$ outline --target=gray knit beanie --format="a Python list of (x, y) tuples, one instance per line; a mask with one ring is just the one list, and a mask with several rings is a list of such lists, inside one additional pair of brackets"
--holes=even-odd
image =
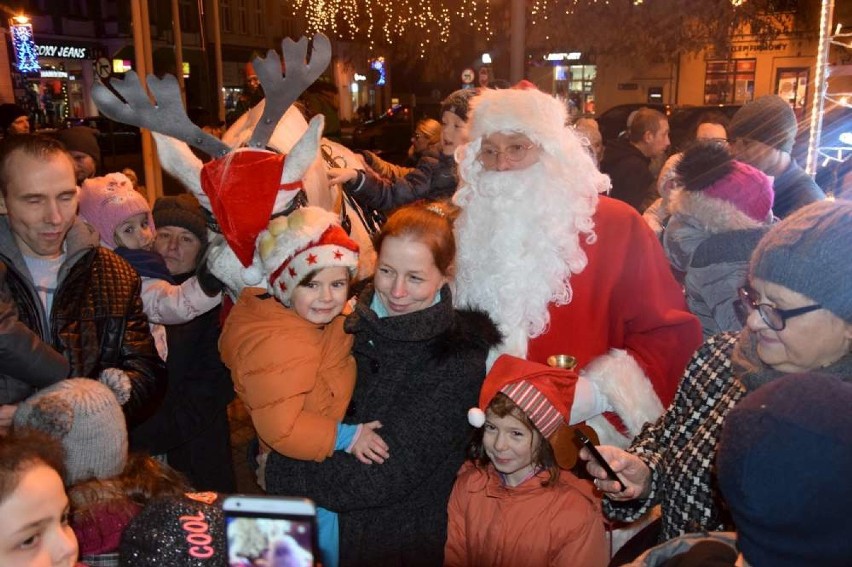
[(758, 244), (751, 258), (750, 267), (750, 276), (781, 285), (809, 297), (847, 322), (852, 322), (852, 263), (849, 259), (852, 251), (852, 202), (834, 201), (820, 201), (804, 207), (771, 228)]
[(729, 139), (743, 138), (758, 141), (787, 153), (791, 152), (797, 130), (797, 120), (791, 106), (779, 96), (773, 94), (760, 97), (752, 102), (746, 104), (735, 113), (728, 127)]
[(34, 394), (19, 404), (13, 419), (14, 429), (30, 428), (43, 432), (60, 442), (65, 450), (68, 481), (71, 485), (94, 478), (107, 479), (119, 475), (126, 466), (128, 451), (128, 440), (125, 418), (116, 394), (119, 390), (93, 379), (85, 378), (71, 378), (57, 383)]

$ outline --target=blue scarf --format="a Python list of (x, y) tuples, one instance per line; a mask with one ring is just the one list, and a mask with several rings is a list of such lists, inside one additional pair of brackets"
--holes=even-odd
[(132, 250), (125, 247), (117, 247), (113, 251), (126, 260), (137, 272), (141, 277), (145, 277), (165, 280), (169, 283), (174, 285), (174, 281), (170, 273), (162, 256), (156, 252), (140, 249), (136, 250)]

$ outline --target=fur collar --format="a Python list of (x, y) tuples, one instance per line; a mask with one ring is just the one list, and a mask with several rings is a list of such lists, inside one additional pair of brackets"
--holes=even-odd
[(699, 191), (687, 191), (680, 188), (671, 192), (670, 201), (670, 210), (673, 215), (678, 215), (691, 224), (696, 224), (709, 233), (715, 234), (736, 230), (756, 228), (763, 224), (754, 220), (727, 201), (710, 197)]

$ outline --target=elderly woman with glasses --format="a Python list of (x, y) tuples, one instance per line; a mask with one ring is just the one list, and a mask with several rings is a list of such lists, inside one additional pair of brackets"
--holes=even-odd
[[(623, 491), (592, 458), (586, 466), (599, 489), (606, 495), (604, 510), (611, 519), (632, 522), (660, 503), (662, 512), (660, 542), (684, 533), (730, 529), (730, 520), (723, 511), (712, 465), (723, 424), (731, 409), (757, 388), (788, 373), (817, 372), (852, 381), (852, 290), (852, 262), (848, 261), (852, 234), (852, 203), (826, 202), (812, 203), (773, 227), (760, 241), (750, 260), (748, 285), (738, 292), (746, 327), (738, 334), (719, 334), (706, 341), (689, 364), (670, 408), (654, 423), (648, 423), (626, 451), (604, 445), (598, 449), (625, 486)], [(588, 461), (591, 457), (584, 448), (580, 456)]]

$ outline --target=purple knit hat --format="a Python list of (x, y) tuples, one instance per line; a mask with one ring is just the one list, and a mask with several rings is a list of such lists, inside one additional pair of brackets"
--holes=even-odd
[(771, 210), (774, 198), (773, 180), (759, 170), (747, 164), (734, 160), (732, 164), (732, 171), (714, 183), (703, 189), (703, 193), (708, 196), (726, 201), (732, 204), (739, 210), (754, 220), (760, 222), (766, 221)]
[(116, 228), (130, 217), (142, 213), (147, 213), (149, 225), (154, 231), (154, 223), (150, 206), (144, 197), (134, 189), (130, 180), (124, 175), (120, 173), (111, 173), (104, 176), (87, 179), (83, 182), (79, 195), (79, 214), (98, 231), (104, 245), (111, 249), (116, 248), (115, 235)]

